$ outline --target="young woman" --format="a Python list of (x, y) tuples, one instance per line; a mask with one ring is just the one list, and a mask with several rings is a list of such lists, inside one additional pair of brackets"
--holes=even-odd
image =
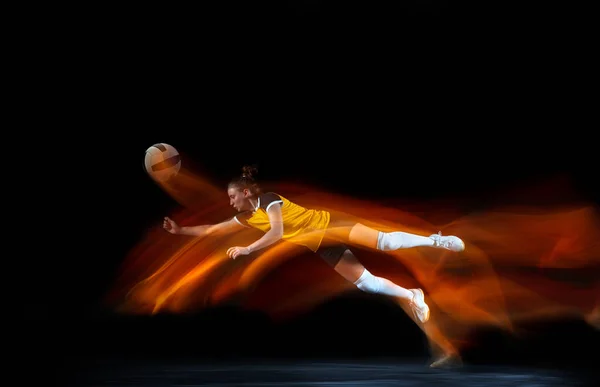
[(229, 220), (216, 224), (182, 227), (168, 217), (164, 218), (163, 228), (171, 233), (202, 237), (236, 232), (250, 226), (264, 232), (264, 236), (247, 246), (232, 246), (226, 252), (233, 259), (267, 247), (283, 239), (306, 247), (316, 253), (344, 278), (356, 285), (358, 289), (370, 293), (378, 293), (394, 297), (408, 304), (416, 319), (423, 323), (428, 321), (430, 312), (421, 289), (406, 289), (384, 278), (372, 275), (359, 261), (348, 246), (354, 245), (386, 251), (423, 246), (428, 246), (458, 252), (465, 250), (465, 243), (457, 236), (443, 236), (439, 234), (424, 236), (399, 231), (385, 232), (368, 227), (349, 218), (333, 215), (328, 211), (305, 208), (273, 192), (263, 193), (254, 177), (257, 171), (254, 167), (244, 166), (242, 175), (229, 183), (227, 190), (231, 205), (240, 213)]

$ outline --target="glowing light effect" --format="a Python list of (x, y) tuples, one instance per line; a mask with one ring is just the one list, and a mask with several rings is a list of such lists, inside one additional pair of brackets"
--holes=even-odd
[[(427, 235), (438, 231), (459, 236), (465, 240), (467, 248), (460, 254), (429, 248), (415, 248), (386, 253), (359, 249), (356, 254), (370, 271), (408, 288), (421, 286), (432, 309), (431, 320), (422, 327), (432, 343), (446, 349), (465, 346), (470, 328), (492, 326), (518, 334), (520, 323), (566, 317), (580, 318), (600, 328), (600, 218), (598, 208), (588, 203), (502, 206), (492, 204), (476, 212), (462, 213), (458, 204), (434, 202), (371, 202), (295, 184), (268, 184), (270, 189), (303, 206), (351, 213), (364, 224), (385, 231), (400, 230)], [(120, 278), (108, 299), (120, 312), (134, 314), (183, 313), (213, 306), (234, 300), (246, 308), (262, 310), (275, 319), (287, 319), (309, 311), (316, 306), (344, 292), (359, 291), (307, 249), (285, 242), (233, 261), (226, 256), (227, 247), (250, 244), (263, 234), (251, 228), (236, 235), (207, 239), (168, 234), (158, 223), (132, 250), (123, 264)], [(228, 205), (226, 190), (183, 168), (175, 182), (165, 183), (163, 188), (183, 206), (178, 214), (167, 214), (183, 225), (210, 224), (224, 220), (236, 214)], [(565, 189), (565, 181), (559, 180), (548, 184), (544, 189)], [(523, 189), (513, 194), (525, 199), (530, 192)]]

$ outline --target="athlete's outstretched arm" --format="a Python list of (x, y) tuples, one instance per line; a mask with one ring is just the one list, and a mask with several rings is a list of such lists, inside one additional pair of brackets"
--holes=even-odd
[(236, 246), (229, 248), (227, 251), (228, 256), (234, 259), (241, 255), (247, 255), (254, 251), (261, 249), (273, 244), (282, 239), (283, 235), (283, 224), (281, 208), (281, 204), (277, 203), (277, 204), (270, 205), (267, 211), (270, 223), (270, 228), (262, 237), (246, 247)]
[(217, 224), (211, 225), (185, 226), (180, 226), (174, 221), (168, 217), (165, 217), (163, 224), (164, 229), (173, 234), (187, 235), (201, 237), (223, 235), (239, 231), (245, 228), (241, 225), (233, 218)]

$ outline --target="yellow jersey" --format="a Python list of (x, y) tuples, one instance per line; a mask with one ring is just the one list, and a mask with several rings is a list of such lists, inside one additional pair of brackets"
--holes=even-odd
[(329, 224), (331, 215), (328, 211), (311, 209), (307, 209), (290, 201), (284, 197), (272, 192), (259, 195), (257, 208), (253, 211), (242, 212), (234, 217), (237, 222), (243, 226), (256, 228), (266, 233), (271, 227), (267, 212), (272, 205), (281, 205), (282, 218), (283, 224), (283, 239), (296, 244), (303, 245), (316, 252), (321, 244), (325, 231)]

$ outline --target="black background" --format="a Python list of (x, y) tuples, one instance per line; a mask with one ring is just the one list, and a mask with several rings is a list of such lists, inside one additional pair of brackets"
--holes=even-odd
[[(436, 1), (378, 2), (331, 1), (227, 2), (198, 3), (193, 8), (152, 5), (24, 10), (14, 57), (16, 87), (10, 101), (19, 119), (13, 134), (25, 135), (19, 144), (28, 157), (13, 183), (18, 187), (16, 230), (18, 271), (14, 315), (28, 343), (42, 353), (64, 350), (72, 355), (108, 353), (185, 354), (214, 357), (236, 354), (251, 356), (366, 356), (427, 355), (423, 339), (410, 321), (380, 298), (359, 294), (324, 307), (323, 314), (283, 327), (273, 327), (262, 316), (224, 309), (189, 318), (125, 319), (104, 308), (100, 301), (117, 274), (124, 257), (144, 233), (178, 205), (154, 184), (141, 169), (146, 147), (160, 141), (173, 144), (212, 177), (225, 182), (244, 164), (259, 163), (263, 178), (301, 181), (366, 199), (407, 198), (422, 200), (457, 196), (475, 208), (501, 190), (559, 176), (569, 177), (579, 197), (598, 203), (595, 121), (592, 117), (588, 10), (565, 2), (502, 2)], [(589, 359), (582, 351), (599, 335), (575, 320), (540, 326), (541, 340), (523, 343), (492, 331), (471, 361), (551, 361), (574, 364)], [(329, 327), (356, 320), (358, 347), (339, 340), (332, 347)], [(400, 345), (386, 344), (382, 331), (405, 325)], [(144, 346), (145, 339), (156, 332), (176, 330), (179, 336)], [(316, 328), (318, 333), (310, 346), (291, 339)], [(213, 339), (193, 335), (204, 325), (218, 328)], [(279, 345), (264, 345), (276, 335)], [(292, 140), (296, 145), (284, 148), (279, 144)], [(264, 152), (249, 155), (248, 146)], [(316, 146), (325, 158), (314, 158)]]

